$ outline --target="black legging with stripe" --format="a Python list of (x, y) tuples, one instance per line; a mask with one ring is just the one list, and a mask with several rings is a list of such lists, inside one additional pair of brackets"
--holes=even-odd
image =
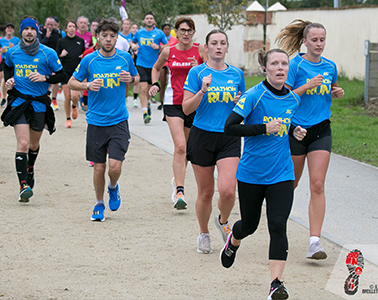
[(266, 212), (268, 223), (268, 228), (270, 236), (269, 260), (286, 260), (288, 252), (288, 243), (286, 231), (287, 225), (287, 221), (291, 211), (293, 201), (294, 181), (286, 181), (268, 185), (249, 184), (238, 181), (239, 202), (241, 214), (241, 219), (234, 224), (233, 229), (233, 234), (234, 238), (240, 240), (254, 233), (258, 227), (261, 215), (261, 211), (264, 198), (266, 198)]

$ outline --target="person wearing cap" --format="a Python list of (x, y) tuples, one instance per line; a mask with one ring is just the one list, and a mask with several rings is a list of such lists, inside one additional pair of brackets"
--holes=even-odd
[[(20, 40), (18, 37), (14, 36), (14, 24), (12, 23), (8, 23), (7, 22), (5, 31), (6, 35), (4, 37), (0, 39), (0, 54), (2, 55), (2, 59), (0, 65), (0, 85), (4, 77), (4, 72), (3, 74), (4, 66), (4, 62), (5, 54), (8, 50), (10, 48), (18, 44), (19, 44)], [(1, 106), (4, 106), (6, 103), (6, 89), (5, 84), (3, 84), (2, 89), (2, 93), (3, 97), (1, 101)]]
[(65, 31), (60, 29), (60, 27), (59, 29), (60, 23), (58, 17), (54, 16), (53, 18), (55, 22), (54, 23), (54, 27), (61, 35), (63, 39), (66, 35)]
[[(59, 39), (63, 38), (62, 37), (61, 33), (56, 29), (55, 28), (55, 21), (54, 17), (50, 16), (46, 18), (45, 23), (45, 28), (42, 28), (40, 32), (38, 37), (41, 44), (43, 44), (55, 50), (56, 51), (57, 44)], [(58, 110), (60, 108), (59, 107), (56, 100), (59, 89), (59, 85), (58, 84), (54, 84), (51, 88), (52, 92), (52, 105), (54, 110)]]
[(152, 84), (151, 77), (151, 72), (154, 65), (158, 58), (160, 50), (168, 46), (168, 42), (164, 33), (159, 29), (155, 27), (156, 23), (152, 12), (146, 13), (143, 21), (145, 25), (145, 27), (138, 30), (133, 37), (130, 42), (133, 51), (138, 51), (138, 54), (136, 62), (137, 69), (140, 76), (140, 99), (143, 115), (143, 120), (146, 125), (151, 122), (151, 112), (149, 108), (148, 98), (149, 98), (148, 92)]
[(42, 134), (43, 128), (47, 127), (51, 135), (55, 130), (55, 119), (53, 111), (51, 107), (51, 100), (47, 93), (50, 84), (55, 84), (65, 80), (65, 73), (56, 52), (52, 49), (40, 43), (37, 38), (38, 32), (38, 24), (36, 20), (30, 17), (26, 17), (20, 22), (20, 34), (22, 38), (19, 44), (9, 49), (5, 58), (4, 72), (4, 76), (8, 93), (8, 104), (1, 117), (5, 126), (10, 125), (14, 127), (17, 142), (17, 146), (15, 160), (16, 169), (20, 185), (19, 196), (19, 201), (24, 203), (29, 202), (29, 198), (33, 195), (34, 179), (34, 165), (38, 155), (40, 147), (40, 139)]

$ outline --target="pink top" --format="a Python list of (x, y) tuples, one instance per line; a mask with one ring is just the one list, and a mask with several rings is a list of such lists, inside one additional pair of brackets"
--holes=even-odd
[(84, 38), (85, 46), (85, 50), (89, 49), (92, 45), (93, 46), (92, 38), (92, 34), (91, 33), (87, 31), (82, 35), (77, 31), (76, 30), (75, 35), (76, 35), (82, 38), (83, 40)]

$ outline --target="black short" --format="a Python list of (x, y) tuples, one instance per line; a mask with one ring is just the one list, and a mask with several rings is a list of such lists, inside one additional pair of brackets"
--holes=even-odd
[(332, 136), (330, 124), (330, 120), (326, 120), (309, 128), (308, 129), (305, 138), (301, 141), (299, 141), (293, 137), (293, 126), (291, 126), (289, 137), (291, 151), (291, 155), (296, 156), (305, 155), (310, 152), (319, 150), (323, 150), (331, 152), (332, 142)]
[[(37, 132), (42, 132), (45, 125), (45, 112), (35, 112), (34, 115), (34, 119), (32, 120), (27, 121), (25, 114), (22, 114), (20, 118), (12, 124), (11, 125), (13, 126), (19, 124), (29, 124), (31, 129)], [(14, 109), (13, 107), (12, 110)]]
[(192, 127), (189, 134), (187, 145), (187, 160), (193, 164), (198, 165), (203, 167), (214, 166), (218, 160), (230, 157), (240, 157), (241, 151), (241, 137), (228, 136), (223, 133), (205, 131), (193, 126)]
[(64, 85), (68, 84), (68, 82), (70, 79), (73, 73), (74, 72), (70, 73), (66, 72), (65, 75), (66, 73), (66, 77), (65, 81), (60, 84)]
[(83, 105), (89, 105), (87, 104), (88, 102), (88, 96), (84, 95), (83, 96)]
[(4, 57), (1, 61), (0, 66), (0, 71), (1, 73), (4, 69), (5, 65), (5, 59)]
[(195, 113), (195, 111), (189, 115), (185, 115), (182, 109), (182, 105), (163, 105), (163, 107), (164, 115), (162, 120), (165, 121), (166, 121), (166, 116), (171, 117), (178, 117), (184, 120), (184, 127), (191, 128), (194, 119)]
[(151, 85), (152, 83), (151, 78), (151, 74), (152, 68), (145, 68), (140, 66), (136, 66), (138, 72), (140, 77), (140, 82), (146, 82)]
[(125, 158), (125, 153), (127, 152), (130, 140), (130, 135), (129, 128), (127, 120), (112, 126), (97, 126), (88, 124), (87, 129), (86, 154), (86, 159), (93, 162), (98, 163), (106, 163), (106, 157), (108, 151), (108, 157), (122, 162)]

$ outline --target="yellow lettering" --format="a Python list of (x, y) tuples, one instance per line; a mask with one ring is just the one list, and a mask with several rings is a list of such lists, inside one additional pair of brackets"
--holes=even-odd
[(217, 92), (209, 92), (208, 95), (208, 103), (216, 103), (214, 102), (219, 101), (219, 93)]
[(319, 94), (324, 95), (324, 93), (329, 94), (331, 90), (331, 86), (327, 87), (327, 85), (321, 85), (320, 91)]

